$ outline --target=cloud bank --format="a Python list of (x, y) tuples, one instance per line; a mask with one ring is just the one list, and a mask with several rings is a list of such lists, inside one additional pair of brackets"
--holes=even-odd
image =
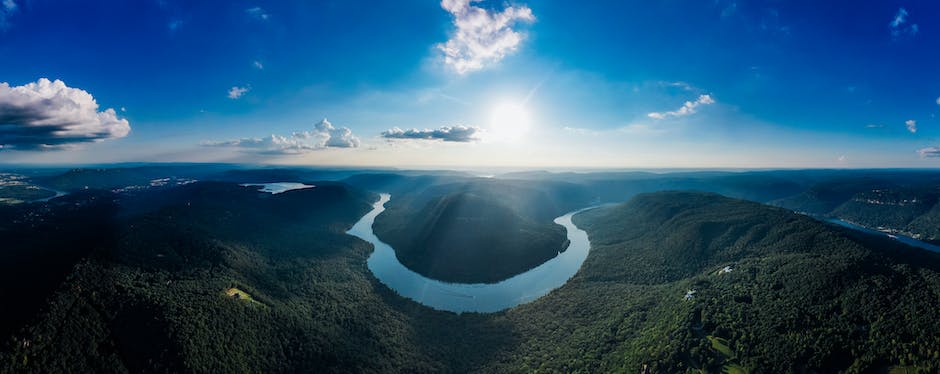
[(246, 138), (224, 141), (205, 141), (201, 145), (211, 147), (229, 147), (262, 154), (281, 155), (301, 154), (327, 148), (355, 148), (360, 146), (360, 141), (348, 127), (334, 127), (327, 119), (323, 120), (315, 125), (313, 130), (309, 131), (295, 132), (286, 136), (277, 135), (273, 134), (263, 138)]
[(678, 109), (674, 111), (662, 112), (652, 112), (647, 114), (648, 117), (655, 119), (664, 119), (672, 117), (681, 117), (690, 115), (696, 113), (697, 108), (702, 105), (710, 105), (715, 103), (715, 101), (710, 95), (704, 94), (699, 96), (697, 100), (693, 101), (687, 101)]
[(114, 109), (109, 109), (99, 112), (99, 106), (91, 94), (83, 90), (69, 87), (60, 80), (51, 81), (42, 77), (37, 82), (11, 87), (7, 82), (0, 83), (0, 149), (33, 150), (49, 150), (66, 148), (79, 143), (95, 142), (108, 139), (125, 137), (131, 130), (128, 120), (118, 118)]
[(481, 130), (479, 127), (458, 125), (452, 127), (448, 126), (444, 126), (438, 129), (426, 129), (422, 130), (416, 129), (411, 129), (405, 130), (395, 127), (381, 133), (382, 137), (388, 139), (430, 140), (437, 140), (451, 142), (469, 142), (479, 140), (477, 136)]
[(445, 64), (451, 67), (459, 74), (463, 74), (482, 69), (487, 65), (497, 63), (510, 53), (514, 52), (524, 39), (524, 35), (513, 30), (512, 26), (517, 22), (534, 22), (535, 18), (530, 8), (523, 6), (509, 6), (501, 12), (496, 12), (471, 5), (475, 0), (441, 0), (441, 7), (453, 15), (454, 19), (453, 23), (456, 29), (447, 42), (437, 46), (443, 52)]

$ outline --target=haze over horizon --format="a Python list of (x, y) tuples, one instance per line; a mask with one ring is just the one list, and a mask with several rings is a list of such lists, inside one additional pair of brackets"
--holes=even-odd
[(713, 2), (635, 2), (601, 1), (578, 5), (544, 1), (401, 1), (364, 6), (348, 2), (172, 1), (80, 1), (2, 0), (0, 10), (0, 164), (79, 164), (136, 162), (205, 162), (368, 167), (565, 169), (708, 168), (940, 168), (940, 68), (936, 46), (940, 36), (940, 5), (927, 1), (887, 1), (874, 4), (717, 0)]

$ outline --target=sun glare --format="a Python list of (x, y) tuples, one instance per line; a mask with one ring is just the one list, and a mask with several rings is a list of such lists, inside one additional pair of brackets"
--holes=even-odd
[(519, 104), (513, 103), (502, 103), (495, 106), (492, 110), (490, 120), (489, 133), (489, 137), (495, 140), (508, 141), (516, 141), (521, 139), (528, 131), (531, 125), (531, 118), (526, 108)]

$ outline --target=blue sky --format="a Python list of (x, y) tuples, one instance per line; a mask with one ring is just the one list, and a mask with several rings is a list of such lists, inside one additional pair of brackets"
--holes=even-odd
[(163, 161), (235, 162), (416, 167), (940, 167), (940, 5), (935, 1), (822, 2), (814, 1), (480, 1), (180, 1), (0, 0), (0, 83), (0, 163)]

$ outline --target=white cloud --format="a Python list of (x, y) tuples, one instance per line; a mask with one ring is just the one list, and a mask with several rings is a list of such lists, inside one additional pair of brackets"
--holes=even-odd
[(908, 26), (905, 26), (909, 14), (907, 10), (900, 7), (889, 25), (890, 25), (891, 33), (893, 37), (898, 37), (904, 34), (908, 34), (912, 36), (917, 34), (919, 30), (919, 26), (916, 24), (912, 24)]
[(937, 104), (940, 105), (940, 97), (938, 97), (936, 101)]
[(0, 31), (2, 31), (9, 27), (9, 18), (17, 11), (18, 7), (14, 0), (3, 0), (0, 7)]
[(864, 127), (866, 128), (872, 129), (877, 128), (883, 128), (884, 126), (885, 125), (877, 124), (869, 124)]
[(388, 130), (381, 133), (382, 137), (388, 139), (432, 140), (438, 140), (452, 142), (469, 142), (479, 140), (477, 136), (481, 131), (480, 127), (458, 125), (456, 126), (444, 126), (438, 129), (426, 129), (422, 130), (416, 129), (403, 130), (397, 127)]
[(258, 62), (257, 60), (253, 62), (253, 66), (257, 69), (259, 70), (263, 70), (264, 68), (263, 64), (259, 61)]
[(83, 90), (69, 87), (60, 80), (51, 81), (41, 77), (37, 82), (24, 85), (11, 87), (7, 82), (0, 83), (0, 143), (3, 149), (38, 150), (47, 149), (61, 149), (77, 143), (94, 142), (115, 138), (125, 137), (131, 130), (128, 120), (118, 118), (114, 109), (108, 109), (98, 112), (99, 106), (91, 94)]
[(940, 158), (940, 147), (928, 147), (917, 150), (917, 153), (923, 158)]
[(301, 154), (327, 148), (355, 148), (360, 146), (360, 139), (354, 135), (348, 127), (334, 127), (327, 119), (323, 120), (315, 125), (313, 130), (309, 131), (295, 132), (286, 136), (273, 134), (263, 138), (246, 138), (224, 141), (207, 141), (200, 143), (204, 146), (217, 147), (230, 147), (263, 154), (281, 155), (288, 154)]
[(258, 20), (265, 21), (269, 19), (270, 15), (265, 10), (260, 7), (251, 7), (253, 8), (246, 9), (246, 13), (251, 17)]
[(454, 19), (453, 23), (456, 28), (447, 42), (436, 46), (444, 53), (444, 63), (452, 68), (459, 74), (463, 74), (482, 69), (487, 65), (497, 63), (509, 54), (515, 51), (524, 39), (524, 35), (516, 31), (512, 27), (517, 21), (528, 22), (536, 21), (530, 8), (523, 6), (509, 6), (501, 12), (493, 11), (470, 5), (477, 0), (441, 0), (441, 7), (453, 15)]
[(908, 120), (904, 122), (906, 126), (908, 131), (912, 133), (916, 133), (917, 131), (917, 124), (915, 120)]
[(704, 94), (699, 96), (697, 100), (693, 101), (687, 101), (678, 109), (674, 111), (662, 112), (650, 112), (647, 116), (654, 119), (664, 119), (672, 117), (680, 117), (690, 115), (696, 113), (697, 108), (702, 105), (710, 105), (715, 103), (715, 101), (710, 95)]
[(241, 97), (251, 89), (248, 87), (243, 87), (233, 86), (228, 92), (228, 98), (233, 100), (238, 99)]

